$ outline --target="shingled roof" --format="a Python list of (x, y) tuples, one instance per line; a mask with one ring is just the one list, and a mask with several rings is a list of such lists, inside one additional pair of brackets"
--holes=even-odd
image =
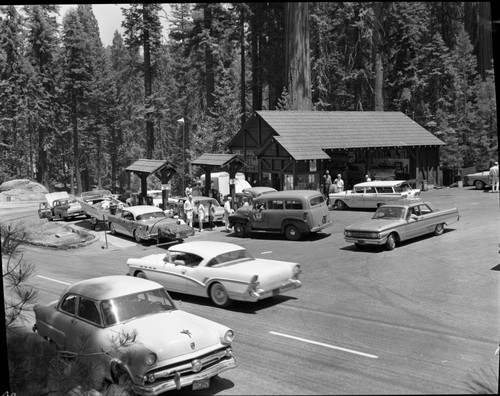
[(354, 149), (394, 147), (437, 146), (445, 145), (445, 143), (401, 112), (376, 112), (372, 111), (360, 112), (326, 111), (256, 111), (256, 115), (262, 118), (276, 133), (274, 137), (279, 144), (292, 156), (297, 160), (312, 159), (328, 159), (329, 157), (324, 150), (339, 149)]
[(151, 174), (161, 170), (166, 167), (170, 167), (171, 169), (175, 169), (172, 164), (165, 160), (140, 159), (132, 164), (126, 168), (126, 171), (132, 172), (145, 173)]
[(199, 157), (191, 162), (194, 165), (208, 165), (220, 167), (223, 167), (234, 161), (243, 162), (239, 156), (235, 154), (216, 154), (204, 153)]

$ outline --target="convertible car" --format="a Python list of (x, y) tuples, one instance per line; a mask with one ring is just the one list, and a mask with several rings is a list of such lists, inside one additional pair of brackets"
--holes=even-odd
[(66, 288), (59, 299), (46, 305), (34, 305), (35, 323), (33, 328), (39, 335), (55, 344), (68, 357), (78, 357), (92, 363), (100, 370), (106, 379), (119, 384), (130, 384), (130, 390), (140, 395), (159, 395), (166, 391), (188, 386), (195, 390), (209, 387), (210, 378), (237, 366), (230, 346), (234, 336), (231, 328), (177, 309), (174, 302), (164, 288), (156, 282), (122, 275), (115, 275), (90, 279), (78, 282)]
[(460, 219), (458, 208), (454, 208), (443, 210), (436, 209), (430, 202), (413, 202), (415, 203), (397, 204), (386, 204), (379, 207), (371, 219), (366, 221), (351, 225), (345, 228), (344, 235), (346, 242), (354, 243), (359, 248), (368, 245), (385, 245), (388, 250), (393, 250), (399, 242), (430, 233), (437, 235), (441, 235), (444, 231), (444, 227), (455, 222)]
[(230, 243), (207, 241), (195, 241), (176, 245), (169, 248), (166, 254), (155, 254), (146, 256), (142, 258), (131, 258), (127, 260), (130, 275), (137, 277), (146, 278), (159, 282), (169, 291), (189, 294), (210, 298), (215, 305), (221, 307), (226, 307), (234, 300), (255, 302), (302, 286), (299, 276), (301, 272), (301, 266), (295, 263), (264, 259), (254, 259), (245, 248)]
[(119, 233), (134, 237), (136, 241), (156, 239), (164, 238), (172, 240), (181, 240), (194, 235), (194, 229), (176, 219), (170, 218), (166, 216), (164, 211), (157, 207), (146, 205), (136, 206), (126, 207), (113, 213), (111, 210), (107, 216), (108, 227), (112, 234)]

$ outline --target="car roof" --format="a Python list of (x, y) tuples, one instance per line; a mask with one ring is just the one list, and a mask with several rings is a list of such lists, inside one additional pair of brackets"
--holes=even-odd
[(293, 198), (309, 198), (313, 196), (323, 195), (319, 191), (313, 190), (289, 190), (285, 191), (268, 192), (257, 197), (258, 200), (265, 199), (269, 199), (278, 198), (282, 199)]
[(237, 250), (245, 249), (238, 245), (230, 243), (225, 242), (213, 241), (194, 241), (192, 242), (186, 242), (181, 244), (177, 244), (173, 246), (168, 249), (170, 251), (177, 251), (185, 253), (192, 253), (202, 257), (206, 257), (208, 252), (212, 257), (217, 256), (221, 254)]
[(261, 186), (254, 186), (256, 187), (247, 188), (242, 190), (243, 193), (248, 193), (258, 196), (264, 193), (272, 192), (276, 192), (277, 190), (271, 187)]
[(160, 212), (164, 213), (162, 209), (155, 206), (149, 205), (138, 205), (136, 206), (132, 206), (124, 208), (125, 209), (122, 210), (131, 212), (134, 216), (140, 215), (146, 213), (156, 212)]
[(410, 201), (406, 200), (402, 200), (397, 202), (391, 203), (387, 203), (380, 206), (379, 207), (379, 208), (386, 207), (402, 207), (406, 208), (412, 206), (420, 205), (425, 204), (430, 206), (434, 208), (434, 205), (427, 201), (417, 200), (412, 200)]
[(373, 180), (375, 181), (366, 182), (362, 182), (354, 185), (355, 189), (357, 187), (377, 187), (388, 186), (393, 187), (399, 185), (403, 183), (408, 183), (408, 181), (406, 180), (386, 180), (388, 181), (380, 180)]
[(67, 287), (65, 293), (69, 292), (81, 295), (96, 300), (103, 300), (122, 296), (140, 292), (147, 290), (162, 288), (160, 284), (146, 279), (138, 278), (126, 275), (111, 275), (83, 280)]

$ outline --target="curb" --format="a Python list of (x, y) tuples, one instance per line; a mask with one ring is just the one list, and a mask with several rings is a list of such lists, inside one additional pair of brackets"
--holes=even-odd
[[(38, 241), (29, 241), (28, 243), (35, 246), (39, 246), (43, 247), (54, 248), (61, 250), (66, 250), (79, 248), (88, 246), (100, 240), (98, 236), (88, 233), (84, 233), (93, 237), (92, 239), (82, 242), (72, 244), (60, 245), (49, 243)], [(83, 234), (81, 231), (76, 229), (71, 226), (68, 226), (73, 232), (79, 235)]]

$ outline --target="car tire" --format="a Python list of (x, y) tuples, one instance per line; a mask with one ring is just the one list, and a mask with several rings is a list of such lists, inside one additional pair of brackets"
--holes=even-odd
[(285, 235), (286, 239), (293, 241), (296, 241), (300, 239), (302, 235), (301, 234), (301, 233), (295, 225), (291, 224), (289, 225), (287, 225), (285, 229)]
[(393, 233), (387, 237), (386, 244), (386, 248), (389, 250), (394, 250), (396, 246), (397, 240), (396, 235)]
[(476, 180), (475, 182), (474, 180), (474, 185), (477, 190), (483, 190), (485, 187), (485, 183), (480, 180)]
[(222, 308), (226, 307), (230, 305), (231, 301), (228, 296), (228, 294), (224, 286), (217, 282), (210, 286), (209, 292), (210, 298), (215, 305)]
[(443, 234), (444, 230), (444, 224), (440, 223), (442, 224), (437, 224), (434, 231), (434, 235), (438, 236)]
[(337, 200), (335, 203), (336, 206), (338, 210), (344, 210), (348, 208), (348, 205), (346, 204), (341, 200)]
[(246, 236), (245, 227), (242, 223), (235, 223), (234, 225), (234, 229), (236, 236), (240, 237), (244, 237)]
[(133, 232), (133, 236), (136, 242), (140, 243), (142, 239), (141, 238), (138, 234), (137, 230), (134, 230)]
[(139, 271), (135, 273), (134, 276), (138, 278), (144, 279), (148, 279), (147, 275), (143, 272), (141, 271)]
[(114, 224), (111, 222), (110, 221), (108, 228), (109, 226), (110, 232), (112, 235), (116, 235), (116, 230)]

